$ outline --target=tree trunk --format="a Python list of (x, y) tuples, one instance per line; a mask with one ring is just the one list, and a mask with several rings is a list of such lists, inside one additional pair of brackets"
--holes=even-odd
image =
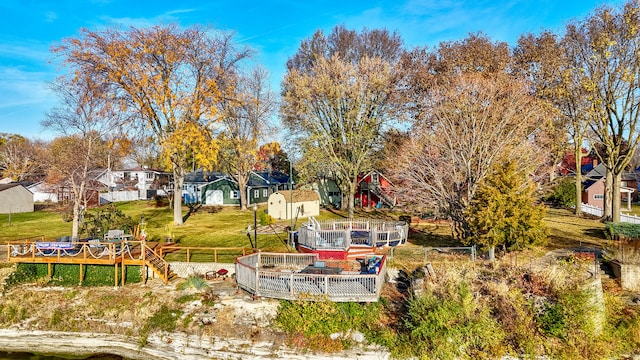
[(180, 167), (174, 166), (173, 172), (174, 182), (174, 196), (173, 200), (174, 208), (173, 206), (174, 225), (178, 226), (183, 225), (182, 210), (182, 188), (184, 181), (184, 169)]
[(242, 172), (238, 171), (237, 176), (237, 181), (240, 194), (240, 207), (242, 211), (247, 210), (249, 197), (247, 193), (247, 177)]
[(575, 193), (576, 197), (575, 206), (575, 214), (579, 217), (582, 213), (581, 207), (582, 201), (582, 176), (581, 172), (582, 150), (582, 146), (576, 145), (574, 149), (575, 161)]
[(489, 249), (489, 260), (491, 261), (495, 261), (495, 245), (490, 245), (488, 251)]
[(613, 193), (612, 189), (613, 185), (613, 176), (611, 170), (607, 169), (605, 180), (604, 200), (604, 204), (603, 217), (604, 221), (611, 221), (613, 212), (612, 208), (613, 200)]
[(612, 195), (612, 214), (611, 221), (615, 223), (620, 223), (621, 193), (621, 184), (622, 174), (613, 174)]
[(354, 216), (354, 206), (355, 194), (357, 186), (357, 180), (352, 180), (349, 184), (348, 201), (347, 199), (348, 211), (348, 217), (351, 218)]

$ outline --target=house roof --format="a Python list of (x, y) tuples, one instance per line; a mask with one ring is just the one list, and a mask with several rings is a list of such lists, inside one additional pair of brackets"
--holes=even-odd
[(166, 173), (168, 174), (169, 173), (161, 169), (152, 168), (138, 167), (133, 167), (135, 168), (131, 168), (119, 170), (115, 170), (113, 171), (132, 172), (147, 172), (162, 173)]
[(30, 190), (28, 189), (21, 184), (19, 183), (10, 183), (8, 184), (0, 184), (0, 192), (19, 186), (23, 187), (24, 188), (28, 191)]
[(294, 190), (290, 192), (286, 190), (284, 191), (277, 192), (273, 194), (279, 194), (283, 195), (287, 203), (291, 202), (291, 196), (293, 199), (293, 203), (309, 201), (319, 201), (320, 197), (318, 193), (312, 190)]
[(193, 172), (187, 173), (184, 178), (184, 183), (209, 183), (217, 180), (221, 178), (227, 177), (227, 175), (221, 172), (211, 172), (200, 169)]
[[(583, 183), (586, 185), (589, 181), (590, 185), (594, 182), (606, 176), (607, 170), (605, 164), (599, 164), (590, 171), (584, 176), (587, 179)], [(621, 181), (633, 181), (637, 180), (636, 174), (632, 172), (623, 172)]]

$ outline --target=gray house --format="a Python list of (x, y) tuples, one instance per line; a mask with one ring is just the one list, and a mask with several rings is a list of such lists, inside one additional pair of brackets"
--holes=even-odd
[(33, 194), (26, 188), (23, 185), (15, 183), (8, 184), (0, 184), (0, 214), (7, 214), (14, 213), (33, 212), (34, 210), (34, 203)]

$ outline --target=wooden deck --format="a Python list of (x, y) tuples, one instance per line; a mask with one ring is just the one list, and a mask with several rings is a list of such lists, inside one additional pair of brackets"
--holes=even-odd
[(155, 250), (160, 245), (156, 242), (127, 241), (113, 242), (50, 242), (30, 240), (26, 241), (14, 242), (7, 243), (7, 261), (14, 263), (32, 263), (41, 264), (45, 263), (49, 265), (49, 276), (51, 276), (51, 264), (73, 264), (81, 266), (88, 265), (107, 265), (114, 266), (116, 275), (116, 287), (118, 283), (118, 267), (120, 267), (124, 279), (124, 267), (128, 265), (148, 266), (166, 282), (170, 280), (172, 275), (168, 264)]
[[(386, 274), (386, 256), (371, 255), (367, 258), (376, 260), (377, 264), (371, 272), (362, 271), (361, 266), (358, 262), (345, 261), (330, 263), (318, 261), (318, 254), (282, 254), (261, 252), (256, 254), (239, 257), (236, 261), (236, 280), (239, 287), (257, 296), (293, 300), (312, 300), (325, 299), (338, 302), (378, 302)], [(321, 269), (326, 269), (331, 271), (317, 271)], [(368, 259), (363, 257), (363, 263)], [(315, 266), (319, 262), (321, 266)]]

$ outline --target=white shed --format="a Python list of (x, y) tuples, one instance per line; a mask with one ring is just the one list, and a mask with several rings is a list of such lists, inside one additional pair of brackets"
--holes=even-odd
[(33, 212), (34, 210), (34, 205), (33, 194), (21, 184), (13, 184), (0, 184), (0, 214), (7, 214), (14, 213)]
[(285, 190), (273, 193), (269, 196), (268, 203), (268, 214), (275, 219), (283, 220), (285, 219), (300, 218), (314, 216), (318, 216), (320, 211), (320, 197), (317, 192), (310, 190), (296, 190), (290, 191)]

